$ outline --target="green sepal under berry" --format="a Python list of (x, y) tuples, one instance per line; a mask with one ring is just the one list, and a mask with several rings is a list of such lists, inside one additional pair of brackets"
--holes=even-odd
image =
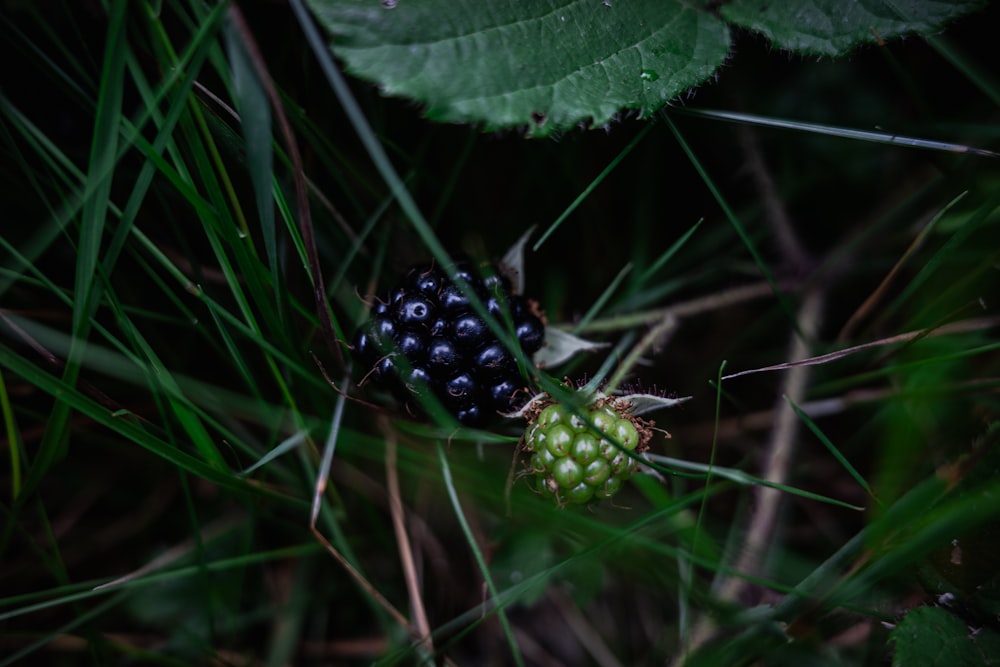
[(632, 394), (625, 396), (611, 396), (598, 392), (577, 403), (585, 407), (574, 407), (553, 398), (547, 393), (539, 394), (521, 408), (514, 416), (524, 417), (528, 422), (521, 448), (528, 456), (528, 474), (534, 475), (536, 489), (542, 494), (553, 498), (560, 506), (570, 504), (578, 505), (612, 498), (639, 468), (653, 434), (653, 424), (638, 415), (658, 407), (669, 407), (687, 399), (674, 399), (648, 394)]

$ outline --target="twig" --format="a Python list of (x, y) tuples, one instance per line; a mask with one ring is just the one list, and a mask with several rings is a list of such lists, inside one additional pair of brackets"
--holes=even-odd
[[(779, 399), (774, 410), (775, 419), (762, 467), (761, 477), (769, 483), (777, 485), (785, 483), (793, 458), (799, 419), (791, 405), (804, 403), (811, 370), (807, 365), (793, 366), (786, 376), (782, 394), (790, 400)], [(765, 209), (765, 221), (770, 225), (789, 266), (797, 275), (805, 272), (813, 262), (798, 239), (787, 211), (761, 155), (759, 146), (749, 129), (741, 129), (739, 136)], [(761, 485), (754, 488), (754, 511), (745, 532), (745, 541), (732, 570), (747, 575), (758, 576), (764, 573), (767, 554), (772, 547), (783, 493), (772, 486)], [(793, 329), (786, 358), (801, 359), (809, 355), (809, 344), (819, 330), (825, 299), (823, 286), (807, 291), (796, 315), (796, 325)], [(723, 603), (739, 600), (751, 585), (745, 577), (727, 577), (716, 580), (716, 598)], [(702, 616), (692, 629), (691, 639), (685, 648), (685, 654), (689, 655), (710, 638), (716, 629), (709, 616)]]
[[(746, 301), (770, 296), (774, 293), (770, 283), (760, 282), (733, 288), (728, 290), (663, 307), (632, 314), (626, 314), (594, 320), (580, 329), (577, 333), (589, 333), (633, 329), (640, 326), (654, 324), (669, 317), (682, 318), (725, 308)], [(793, 283), (779, 283), (779, 287), (783, 289), (793, 287)]]
[(410, 543), (404, 521), (404, 512), (400, 494), (399, 478), (397, 464), (397, 438), (383, 417), (380, 421), (381, 430), (385, 438), (386, 448), (385, 464), (391, 516), (404, 575), (413, 613), (415, 628), (423, 638), (421, 643), (428, 656), (434, 655), (434, 645), (422, 598)]
[[(420, 635), (401, 612), (384, 597), (327, 539), (317, 527), (317, 523), (328, 482), (343, 411), (347, 398), (345, 394), (341, 394), (338, 398), (332, 420), (331, 431), (324, 449), (315, 485), (309, 525), (310, 532), (335, 560), (339, 563), (367, 594), (386, 610), (391, 616), (415, 638), (419, 639)], [(345, 378), (344, 383), (349, 379)]]
[(799, 240), (775, 183), (763, 159), (756, 132), (748, 126), (738, 126), (737, 135), (746, 160), (746, 166), (749, 171), (760, 196), (766, 222), (773, 232), (784, 260), (795, 275), (803, 275), (814, 262)]
[[(761, 575), (767, 552), (772, 543), (779, 503), (783, 495), (780, 490), (770, 487), (758, 486), (755, 490), (755, 512), (747, 529), (745, 545), (735, 567), (737, 571), (747, 574)], [(793, 456), (800, 420), (789, 401), (782, 398), (777, 401), (774, 413), (774, 426), (768, 446), (762, 478), (770, 482), (783, 485), (787, 479)], [(819, 328), (825, 296), (822, 292), (810, 292), (805, 298), (799, 311), (799, 322), (804, 333), (812, 334)], [(782, 394), (795, 404), (805, 402), (811, 368), (797, 367), (787, 375)], [(729, 600), (736, 599), (748, 583), (744, 578), (729, 578), (720, 589), (720, 597)], [(808, 353), (808, 343), (795, 333), (790, 344), (789, 357)]]
[(614, 392), (632, 369), (649, 349), (663, 345), (665, 341), (677, 329), (677, 319), (669, 312), (663, 319), (650, 329), (639, 342), (628, 354), (608, 381), (605, 391), (610, 394)]

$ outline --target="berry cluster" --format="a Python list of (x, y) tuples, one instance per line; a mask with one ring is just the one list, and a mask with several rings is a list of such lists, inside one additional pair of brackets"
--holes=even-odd
[(490, 315), (502, 323), (510, 321), (522, 350), (529, 358), (542, 346), (545, 332), (543, 323), (523, 297), (513, 294), (509, 279), (494, 268), (485, 276), (466, 261), (456, 265), (455, 282), (442, 270), (432, 265), (414, 267), (406, 275), (403, 282), (373, 308), (372, 317), (360, 327), (353, 340), (353, 352), (362, 370), (377, 385), (390, 391), (413, 412), (420, 412), (420, 396), (429, 390), (459, 422), (471, 426), (482, 426), (495, 419), (499, 412), (508, 412), (517, 406), (515, 394), (524, 385), (515, 358), (473, 309), (467, 296), (457, 283), (464, 283), (481, 301)]
[(636, 455), (645, 449), (650, 436), (646, 425), (637, 418), (623, 415), (612, 401), (599, 401), (583, 412), (590, 424), (565, 405), (553, 402), (542, 409), (526, 431), (524, 450), (531, 452), (530, 471), (536, 476), (538, 490), (542, 493), (554, 497), (558, 504), (580, 504), (612, 497), (632, 475), (637, 466)]

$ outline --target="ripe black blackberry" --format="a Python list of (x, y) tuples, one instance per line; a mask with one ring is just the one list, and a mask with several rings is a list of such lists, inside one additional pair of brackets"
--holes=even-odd
[[(419, 412), (421, 392), (430, 391), (459, 422), (471, 426), (483, 426), (495, 419), (498, 413), (511, 411), (517, 407), (517, 390), (524, 386), (515, 358), (473, 308), (464, 291), (442, 270), (431, 264), (411, 268), (401, 283), (373, 308), (371, 318), (360, 327), (353, 340), (353, 352), (362, 372), (375, 384), (391, 392), (412, 411)], [(512, 293), (510, 280), (493, 266), (485, 275), (467, 261), (456, 264), (455, 280), (468, 285), (485, 306), (488, 313), (502, 323), (509, 317), (521, 349), (529, 359), (543, 345), (544, 325), (524, 297)]]

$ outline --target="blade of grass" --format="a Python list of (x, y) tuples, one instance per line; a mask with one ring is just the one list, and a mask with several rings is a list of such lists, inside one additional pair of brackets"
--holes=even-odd
[[(499, 600), (500, 596), (490, 573), (489, 568), (467, 521), (451, 475), (451, 470), (442, 444), (438, 440), (436, 447), (445, 486), (451, 503), (467, 543), (476, 561), (478, 567), (492, 599)], [(508, 643), (514, 663), (520, 667), (524, 665), (522, 656), (502, 602), (498, 604), (496, 611)]]
[[(88, 170), (88, 189), (92, 192), (83, 202), (75, 268), (73, 313), (72, 318), (73, 344), (66, 361), (62, 382), (71, 387), (78, 377), (80, 360), (84, 353), (91, 310), (91, 294), (112, 185), (112, 169), (117, 148), (123, 98), (126, 44), (125, 37), (125, 17), (127, 4), (126, 0), (116, 0), (110, 8), (109, 25), (106, 41), (94, 133)], [(25, 480), (24, 490), (27, 495), (33, 492), (53, 463), (65, 453), (69, 435), (68, 424), (70, 413), (67, 403), (56, 401), (47, 420), (45, 431)]]
[[(5, 667), (9, 665), (26, 664), (21, 661), (50, 645), (56, 637), (65, 635), (80, 627), (90, 623), (102, 615), (125, 602), (129, 594), (124, 592), (104, 601), (85, 611), (75, 613), (73, 619), (50, 632), (44, 634), (38, 639), (0, 661), (0, 667)], [(44, 663), (44, 658), (39, 660)]]
[(268, 73), (265, 62), (237, 5), (229, 5), (229, 17), (236, 29), (242, 36), (242, 42), (272, 105), (281, 133), (284, 138), (293, 167), (292, 172), (300, 224), (300, 232), (309, 260), (309, 275), (312, 282), (317, 315), (328, 347), (341, 368), (346, 368), (346, 363), (337, 341), (344, 338), (337, 321), (332, 315), (324, 290), (325, 286), (315, 240), (311, 213), (306, 189), (303, 165), (291, 127), (283, 110), (280, 98)]
[[(714, 427), (708, 465), (705, 469), (705, 481), (704, 488), (708, 489), (712, 476), (716, 471), (715, 462), (718, 440), (718, 426), (721, 414), (722, 390), (722, 383), (721, 378), (727, 362), (723, 360), (719, 366), (715, 383), (716, 395), (714, 419)], [(678, 637), (681, 655), (686, 658), (692, 650), (692, 643), (695, 647), (701, 639), (700, 632), (701, 623), (696, 623), (690, 633)], [(697, 546), (702, 530), (708, 497), (707, 492), (699, 504), (698, 512), (694, 527), (692, 541), (697, 548)], [(690, 605), (690, 587), (685, 587), (679, 592), (680, 598), (680, 610), (683, 615)]]
[(838, 341), (843, 342), (848, 340), (862, 319), (870, 313), (882, 299), (906, 263), (926, 241), (928, 237), (939, 221), (969, 193), (966, 191), (958, 195), (933, 215), (916, 236), (875, 289), (854, 312), (843, 326), (837, 337)]
[(205, 461), (221, 470), (226, 470), (227, 466), (223, 457), (200, 417), (197, 410), (188, 397), (184, 395), (181, 389), (157, 353), (127, 318), (119, 317), (119, 323), (125, 329), (125, 333), (134, 348), (142, 355), (141, 366), (167, 397), (172, 413), (181, 425), (187, 440), (193, 444)]
[(242, 42), (240, 33), (229, 20), (223, 31), (229, 61), (231, 65), (231, 81), (244, 139), (249, 174), (254, 190), (261, 233), (272, 278), (278, 316), (283, 319), (283, 309), (281, 305), (282, 283), (277, 251), (277, 240), (272, 192), (274, 185), (271, 116), (267, 96)]
[(615, 157), (591, 182), (544, 232), (535, 243), (532, 249), (537, 252), (543, 244), (580, 205), (646, 136), (656, 124), (648, 121), (623, 150), (618, 153)]
[(761, 116), (745, 113), (706, 109), (674, 107), (670, 110), (689, 115), (767, 127), (772, 127), (849, 139), (907, 147), (973, 155), (987, 157), (1000, 157), (1000, 153), (959, 144), (903, 136), (883, 132), (862, 130)]
[(841, 465), (870, 497), (878, 503), (878, 499), (868, 483), (859, 472), (846, 458), (811, 418), (788, 395), (782, 396), (799, 417)]
[[(90, 162), (88, 166), (88, 186), (93, 191), (83, 204), (75, 270), (73, 324), (74, 335), (84, 338), (91, 309), (91, 293), (110, 199), (113, 167), (117, 151), (121, 123), (127, 48), (125, 20), (127, 5), (126, 0), (115, 0), (109, 9), (109, 22), (93, 138)], [(71, 354), (67, 366), (69, 374), (76, 364), (77, 354)], [(66, 379), (72, 383), (72, 375), (68, 375)]]
[(798, 329), (798, 323), (788, 297), (779, 285), (772, 272), (764, 260), (750, 236), (721, 193), (668, 113), (664, 113), (662, 116), (694, 168), (713, 196), (748, 251), (762, 275), (769, 285), (788, 321), (792, 323), (801, 338), (803, 333)]
[(703, 223), (705, 218), (701, 218), (693, 225), (649, 266), (636, 280), (637, 286), (643, 285), (671, 259), (689, 240)]
[(866, 508), (785, 484), (776, 483), (748, 474), (742, 470), (688, 461), (662, 455), (648, 453), (644, 455), (654, 464), (653, 469), (665, 474), (672, 474), (671, 468), (694, 471), (702, 474), (707, 481), (712, 477), (717, 477), (731, 481), (743, 486), (764, 486), (794, 495), (839, 507), (856, 511), (864, 511)]
[(23, 444), (15, 418), (14, 411), (10, 401), (6, 382), (2, 373), (0, 373), (0, 412), (3, 416), (10, 462), (11, 496), (12, 502), (16, 503), (20, 495), (22, 486), (22, 466), (21, 455)]
[(298, 504), (303, 501), (282, 494), (262, 486), (256, 486), (239, 480), (235, 477), (177, 449), (172, 445), (152, 435), (129, 417), (122, 418), (61, 380), (41, 371), (8, 347), (0, 345), (0, 364), (22, 377), (41, 390), (59, 399), (59, 403), (67, 410), (75, 410), (88, 418), (182, 469), (239, 494), (262, 494), (282, 502)]
[(622, 281), (631, 271), (633, 267), (631, 263), (624, 266), (603, 291), (584, 315), (576, 324), (571, 331), (575, 334), (579, 334), (586, 326), (590, 322), (598, 315), (612, 296)]
[(274, 460), (293, 450), (298, 447), (307, 440), (307, 433), (300, 431), (282, 441), (266, 454), (260, 458), (252, 465), (236, 474), (240, 477), (246, 477), (256, 470), (267, 465)]
[[(993, 192), (948, 239), (931, 257), (924, 262), (917, 274), (911, 277), (895, 299), (880, 313), (883, 319), (893, 315), (910, 302), (918, 291), (941, 267), (967, 240), (972, 234), (992, 222), (995, 211), (1000, 207), (1000, 192)], [(934, 306), (934, 304), (927, 304), (918, 317)]]
[[(164, 571), (153, 572), (134, 579), (129, 579), (118, 584), (110, 585), (110, 580), (94, 580), (70, 584), (53, 589), (0, 599), (0, 605), (8, 609), (0, 612), (0, 622), (108, 594), (115, 591), (135, 591), (151, 585), (178, 580), (197, 575), (201, 566), (192, 565)], [(266, 551), (256, 551), (229, 558), (223, 558), (207, 563), (206, 567), (209, 572), (223, 572), (233, 569), (240, 569), (262, 563), (318, 554), (320, 548), (316, 543), (310, 542)], [(11, 609), (9, 607), (39, 598), (55, 596), (33, 604)]]

